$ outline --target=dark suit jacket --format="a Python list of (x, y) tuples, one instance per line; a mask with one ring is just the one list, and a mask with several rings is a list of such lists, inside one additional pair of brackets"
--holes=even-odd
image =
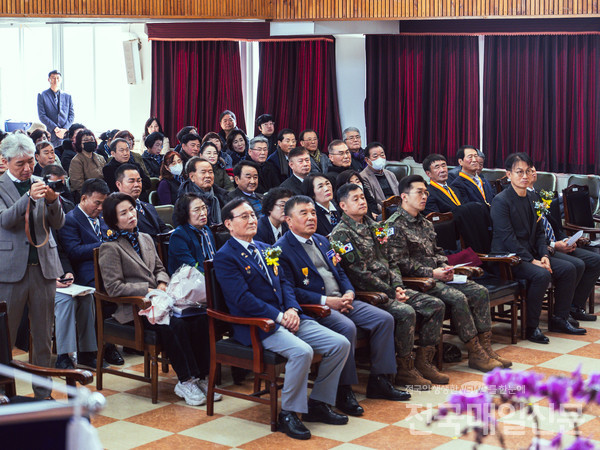
[(548, 251), (545, 234), (541, 222), (536, 221), (537, 217), (533, 204), (533, 195), (529, 190), (527, 194), (534, 219), (530, 221), (517, 212), (514, 202), (518, 200), (518, 196), (511, 185), (497, 195), (493, 200), (490, 211), (493, 225), (493, 238), (491, 251), (501, 253), (509, 252), (517, 254), (524, 261), (530, 262), (534, 259), (538, 259), (548, 255)]
[[(281, 247), (282, 251), (280, 258), (281, 264), (285, 278), (291, 283), (294, 288), (296, 297), (299, 303), (310, 304), (321, 304), (321, 296), (326, 295), (324, 282), (312, 261), (296, 237), (289, 230), (276, 244)], [(331, 259), (326, 254), (330, 247), (329, 241), (325, 237), (315, 233), (312, 237), (317, 247), (327, 262), (329, 268), (338, 283), (342, 294), (348, 291), (354, 291), (353, 287), (345, 273), (339, 264), (334, 266)], [(305, 277), (301, 270), (308, 267), (308, 275)], [(305, 285), (305, 279), (309, 280)]]
[(255, 192), (263, 194), (270, 190), (272, 188), (279, 186), (281, 182), (278, 171), (274, 165), (266, 162), (259, 166), (259, 177), (258, 186)]
[[(271, 164), (275, 167), (275, 172), (278, 176), (280, 180), (280, 183), (284, 182), (287, 178), (291, 176), (292, 172), (288, 165), (283, 171), (281, 167), (280, 156), (282, 153), (278, 147), (275, 152), (269, 156), (266, 163)], [(282, 172), (288, 173), (286, 175), (282, 174)], [(287, 158), (286, 161), (287, 164)]]
[(71, 126), (74, 120), (74, 110), (71, 95), (60, 90), (58, 109), (55, 100), (55, 94), (50, 88), (38, 94), (37, 103), (39, 119), (47, 128), (51, 135), (51, 141), (55, 146), (59, 144), (61, 140), (55, 135), (54, 130), (57, 127), (67, 129)]
[[(242, 192), (239, 188), (236, 188), (236, 189), (228, 193), (228, 201), (230, 201), (238, 197), (242, 197), (243, 198), (248, 196)], [(263, 196), (263, 195), (256, 192), (255, 193), (257, 198), (262, 202)]]
[[(118, 162), (115, 158), (112, 158), (102, 169), (104, 180), (108, 185), (109, 189), (113, 192), (117, 192), (116, 181), (115, 175), (116, 171), (123, 163)], [(136, 167), (141, 177), (142, 181), (142, 192), (147, 193), (151, 188), (151, 181), (145, 171), (138, 163), (134, 161), (133, 157), (126, 163), (132, 165)]]
[(452, 169), (451, 168), (448, 172), (448, 178), (447, 183), (450, 184), (457, 178), (462, 168), (459, 164)]
[[(93, 249), (99, 247), (102, 242), (95, 233), (88, 219), (78, 206), (76, 207), (66, 215), (65, 224), (59, 231), (59, 238), (61, 245), (65, 250), (74, 271), (75, 281), (76, 284), (88, 286), (94, 286)], [(100, 227), (104, 239), (105, 238), (108, 228), (103, 219), (99, 218)]]
[[(256, 317), (269, 318), (275, 322), (280, 312), (284, 312), (290, 308), (301, 309), (295, 297), (293, 288), (283, 275), (283, 267), (278, 267), (278, 276), (274, 273), (273, 266), (267, 266), (268, 273), (273, 283), (272, 285), (266, 275), (259, 267), (253, 256), (246, 251), (242, 245), (233, 238), (228, 241), (217, 253), (214, 260), (215, 273), (228, 307), (232, 315), (244, 317)], [(234, 336), (237, 341), (245, 345), (251, 345), (251, 340), (248, 325), (233, 325)], [(258, 251), (261, 252), (270, 246), (255, 240)], [(259, 331), (259, 336), (262, 340), (271, 334)], [(303, 321), (309, 318), (300, 312), (300, 317)], [(276, 324), (276, 329), (280, 326)]]
[(293, 192), (297, 195), (301, 195), (302, 193), (302, 188), (301, 190), (302, 182), (296, 176), (292, 174), (288, 179), (281, 183), (280, 187), (287, 189), (288, 189)]
[[(254, 238), (257, 241), (263, 242), (267, 244), (272, 245), (276, 243), (276, 237), (274, 236), (272, 228), (267, 215), (263, 215), (258, 221), (257, 232)], [(286, 233), (289, 229), (286, 222), (282, 222), (282, 235)]]
[[(316, 233), (324, 236), (328, 236), (330, 234), (334, 227), (329, 220), (329, 216), (325, 209), (316, 203), (315, 207), (317, 216), (317, 228)], [(338, 208), (336, 204), (332, 202), (336, 208), (337, 212), (337, 216), (338, 222), (341, 218), (341, 213)]]
[(151, 236), (156, 236), (157, 234), (169, 232), (170, 229), (162, 220), (159, 216), (154, 206), (145, 202), (140, 202), (144, 211), (144, 214), (138, 213), (138, 228), (140, 232), (149, 234)]
[[(427, 188), (430, 194), (427, 200), (427, 203), (424, 211), (422, 213), (426, 215), (432, 212), (437, 212), (441, 213), (450, 212), (454, 211), (457, 206), (451, 201), (449, 197), (442, 192), (437, 188), (429, 184)], [(462, 203), (462, 199), (460, 195), (459, 191), (451, 187), (452, 191), (453, 191), (460, 202)]]
[(485, 178), (480, 176), (486, 199), (483, 199), (479, 190), (476, 185), (461, 176), (457, 176), (455, 180), (450, 185), (455, 192), (459, 195), (462, 203), (477, 202), (481, 203), (486, 202), (490, 205), (494, 197), (494, 192), (489, 182)]
[[(169, 242), (168, 273), (171, 275), (184, 264), (194, 267), (204, 273), (204, 264), (205, 257), (202, 246), (195, 231), (187, 224), (177, 227), (170, 237)], [(213, 247), (216, 251), (216, 245), (214, 237), (209, 227), (205, 226), (207, 232)]]

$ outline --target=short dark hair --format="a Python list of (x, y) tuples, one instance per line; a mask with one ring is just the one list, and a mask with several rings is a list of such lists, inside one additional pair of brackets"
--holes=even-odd
[(344, 201), (346, 201), (349, 196), (351, 192), (353, 192), (358, 189), (362, 191), (361, 187), (353, 183), (349, 183), (342, 185), (337, 192), (337, 198), (338, 204)]
[(314, 200), (306, 195), (295, 195), (288, 200), (285, 205), (284, 212), (285, 215), (288, 216), (294, 207), (299, 204), (311, 204), (315, 206)]
[(221, 122), (221, 121), (225, 115), (230, 115), (234, 121), (237, 121), (236, 116), (232, 111), (228, 110), (224, 110), (219, 116), (219, 122)]
[(67, 133), (67, 137), (71, 140), (77, 130), (86, 128), (83, 124), (79, 123), (73, 123), (69, 128)]
[[(315, 199), (314, 186), (314, 180), (317, 178), (323, 178), (331, 183), (331, 179), (326, 175), (322, 173), (310, 173), (302, 182), (301, 186), (301, 190), (304, 195), (309, 197), (314, 200)], [(333, 190), (333, 184), (332, 187)]]
[(261, 125), (270, 121), (275, 121), (273, 116), (270, 114), (266, 113), (259, 116), (256, 120), (256, 126), (258, 129)]
[(208, 141), (203, 142), (200, 148), (199, 153), (201, 155), (203, 154), (205, 150), (209, 147), (214, 147), (214, 148), (219, 154), (219, 150), (216, 145), (212, 142), (207, 140)]
[(181, 142), (181, 140), (183, 137), (191, 132), (191, 130), (196, 130), (198, 129), (194, 126), (193, 126), (187, 125), (189, 126), (185, 126), (177, 133), (176, 137), (179, 142)]
[(352, 169), (348, 169), (343, 171), (339, 173), (336, 179), (335, 188), (336, 192), (342, 185), (349, 183), (349, 181), (353, 176), (357, 176), (361, 182), (362, 183), (364, 184), (364, 182), (358, 171)]
[(220, 141), (221, 145), (221, 150), (223, 150), (224, 151), (226, 147), (226, 143), (222, 137), (222, 136), (215, 132), (207, 132), (203, 137), (201, 142), (203, 144), (211, 139), (217, 139)]
[(82, 186), (81, 191), (81, 195), (92, 195), (93, 193), (97, 193), (101, 194), (106, 195), (110, 194), (110, 190), (107, 184), (104, 180), (95, 178), (91, 178), (86, 180), (85, 180)]
[(176, 202), (174, 207), (173, 218), (175, 223), (182, 225), (188, 223), (189, 219), (189, 210), (190, 204), (196, 199), (200, 199), (208, 207), (204, 198), (196, 193), (190, 192), (182, 195), (178, 198)]
[(129, 149), (129, 144), (126, 139), (122, 138), (116, 138), (111, 141), (109, 148), (111, 153), (116, 152), (116, 148), (118, 143), (126, 143)]
[(157, 131), (164, 134), (163, 129), (161, 123), (157, 117), (150, 117), (145, 123), (144, 127), (144, 131), (142, 136), (144, 137), (148, 136), (148, 127), (156, 120), (159, 130)]
[(251, 160), (243, 160), (236, 164), (233, 168), (233, 173), (235, 177), (240, 177), (242, 172), (243, 167), (251, 167), (255, 169), (256, 169), (257, 173), (259, 173), (259, 165), (255, 162)]
[(346, 145), (344, 144), (346, 143), (342, 140), (337, 139), (332, 141), (331, 141), (328, 146), (328, 153), (332, 153), (331, 152), (333, 148), (342, 144)]
[(233, 210), (235, 209), (244, 203), (248, 205), (254, 210), (254, 209), (250, 203), (246, 198), (242, 197), (236, 197), (227, 203), (223, 208), (221, 214), (223, 222), (226, 220), (233, 220)]
[(188, 175), (191, 173), (195, 173), (197, 169), (196, 168), (197, 164), (200, 162), (205, 162), (211, 165), (212, 166), (209, 161), (204, 158), (199, 156), (194, 156), (196, 157), (193, 157), (186, 163), (185, 170)]
[[(114, 138), (122, 138), (126, 140), (128, 138), (134, 141), (135, 139), (133, 135), (130, 131), (126, 130), (119, 130), (114, 136)], [(128, 144), (129, 146), (129, 142), (127, 142)]]
[(107, 196), (103, 203), (103, 209), (102, 207), (104, 221), (109, 228), (116, 230), (118, 229), (118, 220), (116, 210), (118, 204), (124, 201), (129, 201), (131, 205), (135, 207), (136, 203), (134, 199), (129, 195), (120, 192), (116, 192)]
[(366, 157), (370, 158), (370, 152), (373, 148), (380, 147), (384, 150), (384, 153), (386, 150), (382, 143), (375, 141), (370, 143), (366, 146), (366, 147), (364, 152)]
[(479, 151), (475, 146), (471, 145), (462, 145), (457, 151), (457, 155), (456, 153), (457, 160), (460, 159), (464, 159), (466, 149), (471, 149), (475, 150), (479, 155)]
[(75, 150), (78, 152), (82, 152), (83, 148), (82, 149), (82, 144), (83, 138), (87, 136), (91, 136), (94, 140), (96, 143), (96, 139), (94, 133), (90, 130), (86, 128), (77, 134), (75, 143), (74, 144)]
[(164, 141), (164, 136), (165, 135), (160, 132), (154, 132), (150, 134), (145, 138), (144, 143), (145, 147), (149, 149), (152, 148), (156, 141)]
[(41, 141), (36, 144), (35, 145), (35, 154), (39, 155), (42, 148), (49, 147), (51, 147), (54, 151), (54, 145), (49, 141)]
[(292, 129), (288, 128), (284, 128), (278, 133), (277, 137), (277, 141), (283, 141), (285, 135), (291, 134), (295, 136), (293, 137), (296, 138), (296, 134), (295, 133)]
[(431, 164), (437, 161), (443, 161), (447, 163), (447, 160), (443, 155), (435, 153), (427, 156), (423, 161), (422, 166), (424, 171), (430, 171)]
[(290, 160), (293, 158), (304, 155), (309, 155), (308, 151), (305, 147), (299, 146), (300, 147), (296, 147), (289, 152), (288, 156), (288, 160)]
[(57, 75), (62, 76), (62, 74), (57, 70), (55, 69), (51, 71), (48, 74), (48, 78), (49, 78), (53, 75)]
[(125, 172), (129, 170), (133, 170), (137, 172), (141, 177), (140, 169), (138, 166), (130, 163), (124, 163), (117, 168), (115, 172), (115, 182), (122, 182)]
[(294, 193), (290, 190), (285, 188), (279, 187), (270, 189), (263, 198), (262, 205), (262, 212), (268, 216), (272, 211), (277, 201), (284, 198), (290, 198), (294, 196)]
[(195, 133), (191, 132), (190, 132), (181, 137), (180, 141), (182, 145), (187, 144), (191, 141), (196, 140), (200, 143), (201, 139), (199, 135)]
[(424, 179), (421, 175), (416, 174), (412, 174), (403, 178), (400, 182), (398, 187), (399, 193), (409, 193), (413, 183), (421, 182), (427, 186)]
[(48, 142), (51, 136), (49, 132), (43, 129), (36, 129), (29, 135), (33, 142), (35, 143), (35, 141), (44, 136), (47, 137)]
[(116, 134), (120, 130), (116, 129), (112, 129), (114, 130), (108, 130), (104, 132), (99, 136), (102, 141), (108, 141), (112, 139)]
[(527, 167), (533, 167), (533, 162), (529, 155), (523, 152), (518, 153), (512, 153), (508, 155), (504, 162), (504, 166), (507, 171), (511, 171), (513, 167), (517, 162), (521, 161), (527, 164)]
[(42, 177), (53, 175), (58, 177), (67, 175), (67, 173), (61, 166), (54, 164), (50, 165), (48, 165), (43, 168), (41, 173)]
[(316, 134), (317, 135), (317, 139), (319, 138), (318, 133), (313, 129), (305, 129), (299, 134), (298, 139), (300, 141), (304, 140), (304, 137), (306, 133), (310, 133), (311, 132)]

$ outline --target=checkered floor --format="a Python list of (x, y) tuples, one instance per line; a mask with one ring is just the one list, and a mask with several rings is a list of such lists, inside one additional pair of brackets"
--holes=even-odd
[[(444, 401), (452, 390), (475, 389), (482, 383), (482, 374), (472, 370), (464, 362), (446, 365), (444, 370), (450, 377), (450, 385), (427, 392), (413, 392), (409, 402), (394, 402), (365, 399), (366, 373), (360, 373), (361, 384), (355, 387), (357, 397), (366, 411), (361, 418), (351, 418), (347, 426), (333, 426), (311, 423), (307, 424), (313, 435), (311, 441), (294, 441), (283, 434), (270, 432), (268, 406), (228, 397), (215, 404), (215, 416), (207, 417), (205, 407), (189, 407), (173, 393), (173, 389), (177, 379), (172, 371), (161, 377), (158, 404), (151, 404), (149, 385), (120, 377), (106, 375), (102, 392), (107, 398), (106, 408), (92, 420), (104, 447), (110, 449), (146, 448), (150, 449), (227, 448), (257, 449), (262, 448), (325, 448), (348, 449), (371, 448), (419, 448), (462, 449), (469, 448), (474, 440), (473, 433), (461, 437), (466, 418), (448, 420), (428, 426), (428, 419)], [(560, 374), (567, 375), (581, 363), (584, 374), (600, 370), (600, 321), (584, 323), (588, 331), (585, 336), (577, 337), (547, 333), (551, 340), (550, 345), (538, 345), (525, 340), (515, 345), (509, 345), (508, 326), (501, 324), (494, 327), (494, 347), (498, 353), (514, 362), (513, 370), (533, 370), (548, 375)], [(505, 436), (507, 448), (526, 448), (533, 437), (533, 422), (519, 412), (504, 410), (498, 426)], [(542, 437), (550, 438), (562, 428), (566, 432), (564, 442), (572, 441), (572, 424), (554, 415), (543, 400), (536, 407), (541, 420)], [(587, 410), (580, 424), (580, 429), (585, 435), (597, 440), (596, 445), (600, 449), (600, 407), (596, 406)], [(142, 356), (126, 356), (126, 370), (143, 372)], [(480, 449), (501, 448), (496, 435), (487, 437)], [(31, 386), (20, 382), (17, 391), (22, 395), (31, 394)], [(228, 370), (224, 369), (224, 385), (230, 385), (231, 381)], [(247, 381), (239, 390), (251, 390), (251, 382)], [(27, 355), (20, 353), (16, 359), (26, 359)], [(448, 341), (458, 343), (454, 337), (445, 337)], [(600, 310), (600, 304), (596, 303), (596, 310)]]

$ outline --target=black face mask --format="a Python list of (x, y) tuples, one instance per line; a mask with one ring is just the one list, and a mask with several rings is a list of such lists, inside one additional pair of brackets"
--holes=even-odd
[(93, 142), (84, 142), (82, 146), (84, 151), (91, 153), (95, 151), (96, 149), (96, 144)]

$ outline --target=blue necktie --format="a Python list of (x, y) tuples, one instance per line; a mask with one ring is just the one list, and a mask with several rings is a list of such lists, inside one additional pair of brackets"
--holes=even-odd
[(102, 236), (100, 227), (98, 219), (94, 219), (93, 222), (92, 221), (94, 231), (98, 237), (101, 242), (102, 240)]
[(251, 243), (248, 247), (248, 251), (250, 251), (253, 257), (257, 263), (262, 272), (268, 276), (266, 269), (263, 264), (260, 255), (256, 246), (252, 244)]
[(553, 229), (550, 223), (544, 214), (542, 214), (541, 217), (542, 224), (544, 228), (545, 234), (550, 243), (555, 242), (556, 242), (555, 233), (554, 235)]
[(141, 214), (145, 216), (145, 212), (140, 201), (136, 201), (136, 210), (141, 213)]

